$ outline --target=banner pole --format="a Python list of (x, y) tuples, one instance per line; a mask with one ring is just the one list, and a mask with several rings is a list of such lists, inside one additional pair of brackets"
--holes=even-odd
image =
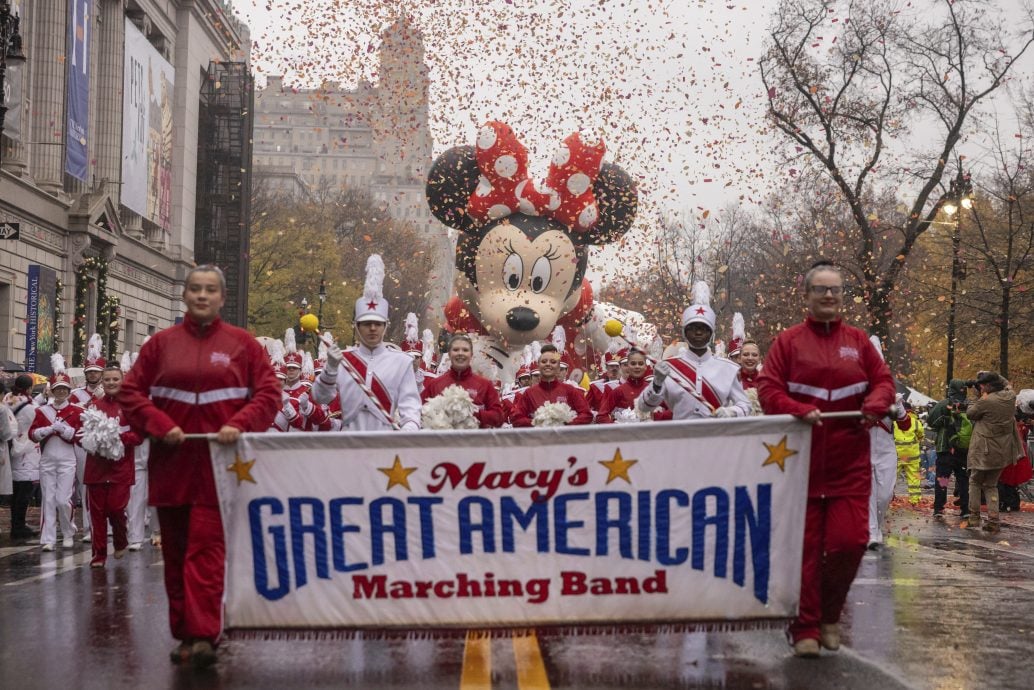
[(215, 440), (219, 436), (215, 433), (188, 433), (184, 435), (184, 440)]

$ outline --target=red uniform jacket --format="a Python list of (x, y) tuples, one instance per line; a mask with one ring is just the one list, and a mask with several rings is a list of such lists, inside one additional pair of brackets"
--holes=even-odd
[[(759, 400), (766, 413), (802, 416), (815, 409), (822, 411), (860, 411), (884, 418), (895, 397), (895, 388), (889, 369), (864, 332), (838, 321), (826, 323), (809, 319), (782, 332), (773, 343), (758, 381)], [(857, 419), (830, 419), (813, 427), (809, 487), (809, 497), (834, 496), (868, 496), (871, 488), (869, 430)]]
[[(634, 409), (636, 400), (642, 391), (651, 382), (646, 378), (635, 379), (630, 377), (619, 385), (608, 390), (598, 411), (595, 422), (602, 424), (609, 424), (614, 423), (613, 413), (614, 409)], [(654, 421), (672, 420), (672, 413), (663, 402), (660, 408), (654, 411), (652, 417)]]
[(469, 367), (460, 373), (452, 368), (432, 379), (425, 379), (422, 399), (424, 403), (439, 395), (450, 385), (456, 385), (466, 390), (470, 395), (473, 402), (478, 408), (476, 415), (481, 428), (498, 428), (505, 420), (505, 416), (498, 392), (490, 380), (474, 374)]
[(619, 385), (619, 381), (601, 379), (592, 382), (586, 394), (586, 401), (592, 411), (598, 413), (609, 392)]
[[(48, 429), (57, 420), (65, 421), (76, 433), (80, 427), (80, 415), (83, 409), (69, 398), (61, 409), (55, 408), (52, 402), (42, 405), (36, 409), (34, 420), (29, 429), (29, 436), (31, 440), (39, 444), (41, 453), (51, 457), (74, 458), (74, 447), (76, 443), (74, 436), (67, 440)], [(54, 448), (48, 448), (49, 444), (54, 444)]]
[(218, 505), (207, 441), (191, 439), (178, 446), (169, 446), (159, 441), (177, 425), (186, 433), (216, 433), (224, 424), (249, 432), (267, 431), (281, 403), (280, 385), (262, 345), (246, 331), (218, 320), (205, 327), (195, 324), (188, 315), (182, 323), (159, 332), (145, 344), (124, 383), (119, 398), (124, 414), (133, 426), (158, 439), (151, 447), (149, 462), (149, 502), (157, 507), (193, 504)]
[(135, 458), (134, 450), (142, 441), (141, 435), (130, 428), (116, 399), (106, 395), (96, 399), (88, 406), (99, 409), (109, 417), (120, 420), (120, 437), (125, 449), (122, 459), (116, 461), (92, 454), (87, 454), (84, 471), (84, 483), (88, 485), (108, 483), (130, 485), (135, 484)]
[(563, 402), (570, 406), (577, 415), (568, 425), (591, 424), (593, 416), (582, 391), (573, 387), (566, 382), (558, 380), (548, 382), (542, 381), (525, 389), (515, 401), (513, 414), (511, 420), (513, 427), (530, 427), (536, 410), (542, 405), (548, 402)]
[(752, 389), (757, 387), (757, 381), (760, 374), (759, 370), (750, 371), (740, 368), (739, 375), (741, 383), (744, 390)]

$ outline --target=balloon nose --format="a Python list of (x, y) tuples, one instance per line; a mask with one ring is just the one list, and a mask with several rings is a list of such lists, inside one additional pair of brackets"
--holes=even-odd
[(506, 320), (508, 325), (515, 330), (520, 331), (530, 331), (535, 329), (539, 324), (540, 320), (537, 314), (529, 308), (523, 307), (517, 307), (508, 311), (506, 315)]

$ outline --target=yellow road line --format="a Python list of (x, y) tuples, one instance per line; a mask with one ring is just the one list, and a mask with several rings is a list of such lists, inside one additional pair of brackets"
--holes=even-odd
[(491, 637), (484, 635), (479, 635), (473, 632), (467, 632), (464, 650), (462, 672), (460, 682), (460, 690), (491, 690), (492, 686), (491, 675)]
[(515, 633), (513, 637), (513, 646), (516, 664), (518, 690), (549, 690), (550, 686), (538, 642), (534, 630), (526, 633)]

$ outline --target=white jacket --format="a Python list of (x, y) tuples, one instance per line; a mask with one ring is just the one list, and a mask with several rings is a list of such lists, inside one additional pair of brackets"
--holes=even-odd
[[(420, 430), (421, 400), (418, 392), (412, 357), (407, 354), (389, 349), (382, 344), (372, 350), (364, 346), (360, 346), (348, 349), (363, 360), (367, 365), (366, 385), (370, 386), (374, 374), (380, 380), (391, 400), (390, 413), (403, 430)], [(342, 430), (361, 431), (391, 430), (391, 426), (374, 403), (356, 383), (346, 369), (346, 363), (341, 363), (335, 378), (324, 371), (317, 379), (312, 390), (314, 400), (321, 404), (330, 404), (336, 391), (340, 396)]]

